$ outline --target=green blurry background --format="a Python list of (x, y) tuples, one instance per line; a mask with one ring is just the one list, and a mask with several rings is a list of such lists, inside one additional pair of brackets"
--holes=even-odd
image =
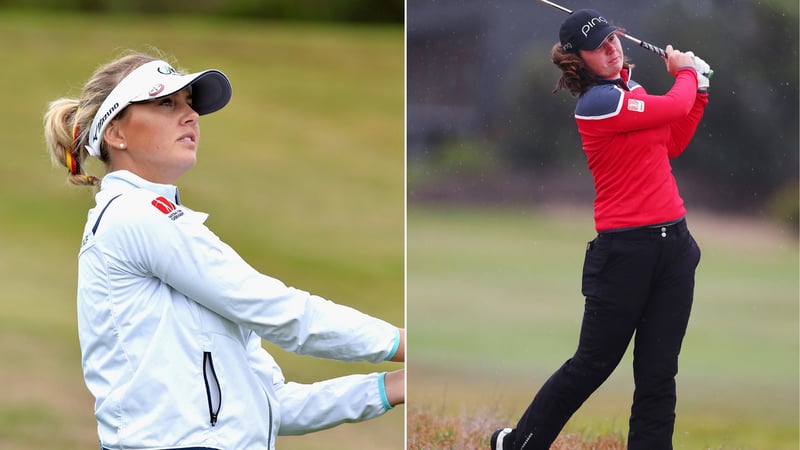
[[(92, 400), (82, 381), (75, 316), (76, 256), (86, 211), (94, 203), (91, 191), (67, 185), (65, 168), (52, 168), (43, 144), (42, 117), (48, 102), (62, 96), (75, 97), (96, 67), (116, 57), (121, 50), (159, 48), (186, 70), (221, 69), (232, 80), (234, 95), (226, 109), (201, 119), (202, 134), (198, 165), (179, 181), (183, 202), (211, 215), (207, 224), (257, 269), (293, 285), (404, 326), (404, 54), (402, 25), (394, 23), (281, 22), (235, 18), (125, 15), (62, 12), (0, 12), (0, 46), (3, 55), (1, 128), (4, 139), (0, 181), (0, 282), (3, 286), (0, 343), (0, 449), (89, 449), (98, 447)], [(398, 407), (380, 419), (305, 436), (278, 439), (279, 449), (401, 449), (404, 441), (404, 407)], [(351, 373), (402, 368), (400, 364), (347, 364), (297, 357), (270, 347), (290, 380), (305, 382)], [(90, 166), (89, 170), (101, 176), (102, 167)]]

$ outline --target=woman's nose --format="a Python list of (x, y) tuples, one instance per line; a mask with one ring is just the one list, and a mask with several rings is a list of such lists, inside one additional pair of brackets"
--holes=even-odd
[(194, 122), (198, 120), (199, 116), (199, 115), (192, 107), (192, 106), (187, 103), (186, 105), (185, 103), (184, 120), (186, 122)]

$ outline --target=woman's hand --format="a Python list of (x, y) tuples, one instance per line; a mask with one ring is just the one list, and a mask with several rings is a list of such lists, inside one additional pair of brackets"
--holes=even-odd
[(673, 49), (672, 45), (667, 45), (665, 50), (666, 56), (665, 60), (667, 72), (674, 76), (681, 67), (694, 67), (694, 57)]

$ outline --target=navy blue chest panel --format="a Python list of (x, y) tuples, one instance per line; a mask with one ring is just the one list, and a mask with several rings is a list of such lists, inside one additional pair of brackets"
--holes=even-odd
[[(576, 106), (575, 113), (576, 117), (585, 119), (594, 120), (612, 117), (618, 114), (621, 110), (624, 97), (624, 92), (622, 88), (615, 84), (602, 84), (591, 88), (580, 97)], [(638, 84), (630, 81), (629, 85), (631, 90), (638, 88)]]
[(591, 88), (580, 97), (576, 106), (575, 113), (576, 117), (588, 119), (600, 119), (613, 116), (619, 113), (624, 95), (623, 91), (618, 87), (614, 85), (602, 85)]

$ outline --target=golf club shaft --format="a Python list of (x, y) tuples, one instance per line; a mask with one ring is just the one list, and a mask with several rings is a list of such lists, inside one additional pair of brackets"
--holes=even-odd
[(555, 3), (551, 2), (547, 0), (540, 0), (541, 2), (546, 4), (556, 9), (558, 9), (568, 14), (572, 14), (572, 11), (566, 8)]

